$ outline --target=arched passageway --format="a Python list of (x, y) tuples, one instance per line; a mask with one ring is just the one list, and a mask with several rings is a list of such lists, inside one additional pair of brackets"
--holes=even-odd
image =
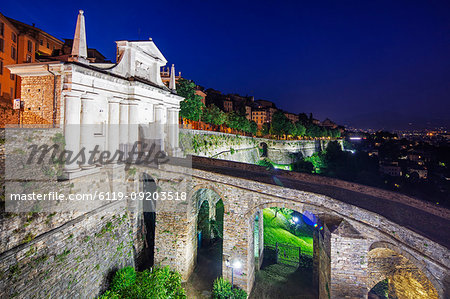
[(223, 230), (224, 206), (223, 202), (219, 195), (213, 190), (205, 188), (201, 188), (194, 193), (192, 197), (193, 202), (196, 209), (196, 240), (197, 242), (194, 255), (196, 264), (195, 268), (188, 281), (186, 288), (188, 297), (199, 297), (204, 296), (204, 293), (211, 291), (214, 280), (222, 275)]
[(260, 145), (260, 156), (261, 158), (265, 158), (268, 157), (268, 147), (267, 143), (263, 142), (261, 142)]
[[(154, 258), (155, 254), (154, 250), (155, 246), (155, 236), (156, 214), (156, 201), (152, 200), (150, 196), (146, 196), (142, 202), (143, 218), (144, 226), (143, 224), (144, 247), (144, 254), (142, 263), (142, 267), (145, 268), (152, 267), (154, 264)], [(157, 191), (157, 186), (155, 181), (149, 174), (143, 173), (141, 177), (141, 182), (142, 190), (144, 194), (153, 194)]]
[(439, 299), (438, 293), (430, 280), (411, 260), (391, 249), (387, 248), (373, 248), (368, 255), (368, 272), (369, 276), (368, 285), (368, 297), (375, 299), (383, 298), (428, 299)]
[[(290, 297), (317, 298), (317, 285), (314, 281), (314, 265), (313, 261), (315, 253), (314, 248), (315, 234), (319, 234), (322, 228), (317, 217), (312, 213), (306, 211), (302, 213), (287, 208), (277, 207), (270, 207), (257, 212), (254, 219), (254, 237), (253, 246), (255, 258), (255, 285), (251, 294), (250, 298), (265, 298)], [(264, 232), (261, 237), (260, 231)], [(261, 253), (260, 247), (264, 249)]]

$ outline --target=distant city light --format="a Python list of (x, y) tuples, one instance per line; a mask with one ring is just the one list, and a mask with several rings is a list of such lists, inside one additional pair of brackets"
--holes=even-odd
[(363, 138), (359, 137), (351, 137), (348, 139), (353, 140), (360, 140)]

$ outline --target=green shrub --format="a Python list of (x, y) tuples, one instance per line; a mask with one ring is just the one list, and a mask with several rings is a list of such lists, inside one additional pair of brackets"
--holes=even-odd
[(233, 298), (236, 299), (247, 299), (247, 295), (246, 291), (238, 288), (234, 288), (233, 291)]
[(132, 285), (136, 282), (136, 272), (134, 268), (130, 266), (128, 266), (117, 271), (112, 279), (111, 288), (112, 291), (119, 291), (126, 288), (131, 286)]
[(110, 290), (104, 293), (100, 298), (104, 299), (109, 298), (113, 299), (118, 298), (143, 299), (163, 298), (184, 299), (186, 298), (185, 292), (181, 285), (181, 275), (177, 272), (173, 271), (167, 266), (162, 268), (158, 268), (151, 272), (147, 270), (141, 272), (137, 272), (131, 267), (126, 267), (120, 270), (114, 275)]
[(227, 299), (231, 297), (232, 296), (232, 292), (231, 283), (227, 281), (221, 277), (219, 277), (214, 281), (212, 298), (215, 299)]
[(246, 299), (247, 295), (246, 291), (238, 288), (232, 288), (232, 286), (230, 282), (220, 277), (215, 280), (213, 286), (213, 291), (212, 298), (215, 299)]
[(107, 290), (106, 292), (99, 297), (99, 299), (120, 299), (121, 297), (116, 293), (110, 290)]

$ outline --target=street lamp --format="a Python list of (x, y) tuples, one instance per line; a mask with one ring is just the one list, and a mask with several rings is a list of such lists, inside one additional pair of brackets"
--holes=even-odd
[(228, 260), (226, 260), (225, 265), (230, 268), (231, 268), (232, 277), (231, 278), (231, 283), (233, 289), (234, 281), (233, 283), (234, 277), (234, 269), (240, 269), (242, 267), (242, 263), (238, 260), (237, 259), (231, 262)]

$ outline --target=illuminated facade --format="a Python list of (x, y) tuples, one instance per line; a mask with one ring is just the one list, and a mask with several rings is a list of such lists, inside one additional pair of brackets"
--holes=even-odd
[(31, 63), (36, 62), (36, 57), (41, 57), (50, 56), (53, 50), (62, 48), (63, 42), (38, 28), (4, 16), (0, 13), (0, 97), (4, 100), (10, 100), (20, 97), (20, 79), (10, 72), (5, 66), (14, 64)]

